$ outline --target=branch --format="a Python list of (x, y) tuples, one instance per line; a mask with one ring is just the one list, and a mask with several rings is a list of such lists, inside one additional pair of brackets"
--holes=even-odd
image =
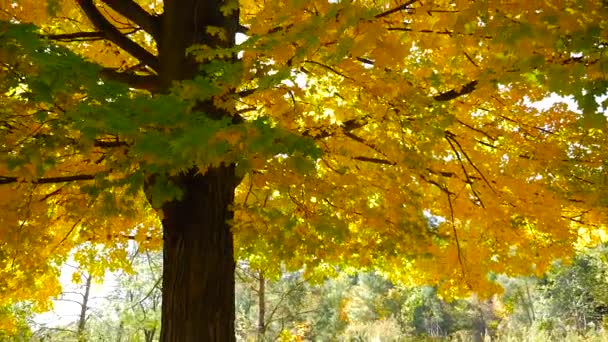
[(52, 251), (54, 252), (62, 243), (66, 241), (69, 236), (70, 236), (77, 226), (81, 223), (82, 219), (81, 217), (80, 219), (76, 220), (76, 221), (71, 227), (69, 230), (64, 236), (60, 242), (56, 245), (55, 246)]
[(129, 307), (130, 310), (134, 309), (137, 305), (143, 305), (143, 302), (147, 299), (152, 295), (154, 291), (160, 289), (160, 285), (162, 280), (162, 276), (156, 280), (154, 284), (147, 293), (148, 294), (145, 294), (143, 298)]
[[(482, 130), (468, 124), (458, 119), (455, 121), (466, 127), (485, 136), (492, 141), (496, 141), (497, 139), (486, 132)], [(492, 147), (495, 147), (491, 145), (489, 145)]]
[(56, 300), (56, 301), (69, 302), (77, 304), (81, 306), (82, 308), (83, 304), (84, 303), (78, 302), (80, 301), (64, 298), (59, 298), (54, 300)]
[[(30, 181), (30, 183), (37, 184), (64, 183), (67, 182), (76, 181), (91, 180), (95, 179), (95, 175), (90, 175), (85, 174), (81, 175), (64, 176), (56, 177), (40, 178)], [(9, 184), (19, 182), (19, 178), (17, 177), (0, 176), (0, 185)]]
[[(442, 31), (430, 29), (423, 29), (415, 30), (410, 28), (404, 27), (388, 27), (387, 30), (392, 31), (399, 31), (419, 33), (437, 34), (444, 35), (448, 35), (450, 38), (454, 35), (462, 35), (475, 36), (475, 33), (466, 33), (454, 31), (451, 31), (447, 29), (442, 30)], [(477, 36), (478, 38), (487, 39), (494, 39), (494, 37), (489, 35), (484, 35), (482, 36)]]
[(457, 254), (459, 263), (461, 267), (462, 276), (466, 283), (470, 290), (472, 288), (468, 281), (467, 279), (466, 281), (466, 269), (463, 261), (460, 244), (455, 224), (454, 213), (454, 211), (451, 199), (451, 195), (448, 193), (447, 198), (448, 196), (448, 200), (450, 211), (451, 224), (455, 239), (457, 250)]
[(251, 89), (247, 89), (235, 92), (235, 94), (239, 96), (240, 97), (245, 97), (249, 96), (253, 94), (260, 89), (256, 88), (253, 88)]
[[(453, 89), (444, 93), (434, 96), (433, 99), (437, 101), (448, 101), (456, 98), (463, 95), (470, 93), (475, 90), (475, 89), (479, 81), (475, 80), (466, 84), (459, 90)], [(371, 65), (375, 65), (374, 61), (367, 58), (359, 57), (355, 57), (355, 59), (362, 63)], [(337, 73), (342, 76), (347, 77), (332, 69), (329, 70)], [(312, 62), (318, 64), (320, 63), (314, 62)], [(322, 66), (326, 67), (328, 66), (320, 65)]]
[(351, 138), (351, 139), (360, 143), (366, 146), (388, 159), (388, 156), (373, 143), (369, 142), (362, 138), (349, 131), (345, 131), (344, 134), (347, 137)]
[(92, 32), (79, 32), (60, 34), (46, 34), (40, 35), (40, 37), (52, 40), (61, 41), (91, 41), (100, 40), (104, 39), (104, 32), (94, 31)]
[(312, 60), (307, 60), (303, 62), (317, 65), (326, 69), (346, 79), (348, 79), (352, 81), (356, 81), (356, 80), (333, 68), (325, 64)]
[(157, 41), (160, 36), (160, 22), (158, 17), (149, 13), (135, 2), (130, 0), (102, 0), (102, 2), (106, 4), (115, 11), (139, 26), (148, 33), (154, 37)]
[[(362, 127), (368, 124), (368, 116), (363, 116), (365, 117), (352, 119), (345, 121), (338, 126), (342, 131), (342, 132), (346, 133), (351, 131)], [(327, 129), (321, 129), (319, 134), (315, 135), (316, 136), (311, 136), (311, 131), (314, 129), (309, 129), (305, 130), (302, 134), (304, 136), (311, 137), (314, 139), (321, 139), (329, 137), (334, 135), (335, 133), (329, 130), (329, 126)]]
[(117, 140), (110, 140), (96, 139), (94, 142), (94, 146), (97, 147), (105, 148), (122, 147), (128, 147), (131, 145), (125, 141)]
[(399, 11), (413, 9), (409, 7), (409, 6), (413, 4), (419, 0), (410, 0), (403, 4), (376, 15), (374, 18), (378, 19), (389, 15)]
[(239, 24), (237, 28), (237, 33), (246, 34), (248, 34), (250, 30), (249, 28), (241, 24)]
[(156, 71), (160, 71), (159, 61), (154, 55), (124, 35), (102, 15), (94, 4), (92, 0), (77, 0), (78, 4), (91, 22), (99, 31), (103, 32), (105, 38), (109, 40), (143, 63)]
[(472, 63), (475, 67), (479, 68), (479, 65), (465, 52), (463, 52), (465, 56), (471, 64)]
[(61, 187), (43, 196), (39, 201), (42, 202), (46, 201), (49, 198), (53, 196), (62, 192), (63, 188), (64, 187)]
[(374, 65), (375, 63), (374, 61), (367, 58), (360, 57), (356, 57), (357, 60), (365, 64)]
[[(39, 37), (51, 40), (68, 42), (81, 41), (94, 41), (106, 39), (105, 38), (104, 32), (98, 31), (89, 31), (87, 32), (78, 32), (58, 34), (40, 34)], [(142, 29), (137, 27), (129, 31), (123, 33), (123, 35), (129, 35), (135, 33)]]
[(274, 315), (279, 307), (288, 296), (292, 293), (297, 290), (304, 285), (304, 283), (309, 279), (303, 279), (303, 280), (297, 283), (287, 291), (282, 293), (281, 297), (278, 302), (275, 306), (270, 314), (267, 318), (266, 326), (267, 326), (272, 322), (273, 318)]
[(476, 198), (482, 208), (486, 208), (479, 194), (475, 189), (473, 186), (474, 183), (468, 173), (464, 163), (460, 156), (460, 154), (456, 149), (453, 143), (452, 142), (453, 137), (447, 134), (446, 133), (445, 138), (449, 144), (452, 150), (455, 154), (463, 171), (466, 180), (465, 184), (469, 184), (471, 190), (473, 194)]
[(396, 162), (391, 161), (384, 159), (374, 158), (362, 156), (354, 156), (356, 157), (352, 157), (352, 159), (361, 161), (379, 164), (388, 165), (392, 166), (396, 165)]
[(443, 192), (449, 195), (454, 195), (456, 194), (452, 192), (444, 185), (442, 185), (435, 181), (426, 177), (424, 174), (419, 174), (418, 176), (424, 181), (437, 187)]
[(475, 90), (476, 86), (479, 82), (476, 80), (470, 82), (465, 85), (459, 90), (453, 89), (449, 91), (440, 94), (433, 97), (434, 100), (439, 101), (449, 101), (459, 97), (470, 93)]
[(115, 81), (127, 84), (131, 88), (147, 90), (153, 92), (160, 88), (160, 81), (158, 76), (154, 75), (139, 75), (132, 73), (124, 72), (120, 72), (115, 69), (111, 68), (106, 68), (101, 71), (100, 76), (108, 80)]
[(484, 181), (493, 192), (496, 193), (496, 192), (490, 183), (486, 178), (479, 168), (474, 164), (472, 160), (464, 150), (462, 146), (458, 141), (456, 138), (456, 135), (448, 131), (446, 131), (446, 138), (450, 138), (447, 140), (450, 140), (454, 142), (458, 147), (472, 167), (477, 171)]

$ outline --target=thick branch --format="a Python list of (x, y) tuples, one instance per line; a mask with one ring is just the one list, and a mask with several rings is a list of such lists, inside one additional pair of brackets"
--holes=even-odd
[[(67, 42), (84, 41), (93, 41), (102, 40), (106, 39), (104, 32), (98, 31), (90, 31), (86, 32), (78, 32), (58, 34), (42, 34), (38, 37), (51, 40)], [(137, 27), (129, 31), (123, 33), (123, 35), (130, 35), (142, 29)]]
[(45, 34), (39, 37), (58, 41), (89, 41), (100, 40), (104, 39), (104, 32), (94, 31), (92, 32), (79, 32), (60, 34)]
[(158, 76), (154, 75), (139, 75), (132, 73), (123, 72), (119, 72), (115, 69), (107, 68), (101, 71), (102, 78), (127, 84), (131, 88), (147, 90), (153, 92), (160, 88), (160, 82)]
[(99, 139), (95, 140), (94, 145), (96, 147), (105, 148), (124, 147), (128, 147), (131, 145), (125, 141), (117, 140), (106, 140)]
[[(74, 181), (93, 180), (95, 177), (95, 175), (90, 175), (84, 174), (82, 175), (63, 176), (57, 177), (39, 178), (31, 181), (31, 183), (36, 184), (64, 183)], [(19, 177), (14, 177), (0, 176), (0, 185), (14, 183), (19, 182)]]
[(159, 61), (154, 55), (139, 45), (131, 40), (123, 34), (102, 15), (94, 4), (92, 0), (78, 0), (79, 5), (93, 25), (100, 31), (103, 32), (105, 38), (109, 40), (143, 63), (156, 71), (160, 71)]
[(159, 18), (149, 13), (136, 3), (130, 0), (102, 0), (102, 2), (106, 4), (115, 11), (139, 26), (144, 30), (154, 37), (157, 41), (160, 36), (160, 23)]
[(379, 164), (388, 165), (392, 166), (396, 165), (396, 163), (392, 161), (384, 159), (375, 158), (362, 156), (354, 156), (356, 157), (352, 157), (352, 159), (361, 161)]
[(475, 90), (476, 86), (479, 82), (475, 80), (470, 82), (465, 85), (459, 90), (453, 89), (449, 91), (440, 94), (433, 97), (434, 100), (439, 101), (449, 101), (459, 97), (470, 93)]

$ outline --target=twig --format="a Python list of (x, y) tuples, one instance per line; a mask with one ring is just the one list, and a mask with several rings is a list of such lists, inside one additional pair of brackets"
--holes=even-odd
[(378, 19), (389, 15), (403, 10), (411, 10), (412, 8), (408, 7), (411, 5), (417, 2), (419, 0), (411, 0), (407, 2), (394, 8), (388, 10), (379, 14), (375, 15), (374, 18)]

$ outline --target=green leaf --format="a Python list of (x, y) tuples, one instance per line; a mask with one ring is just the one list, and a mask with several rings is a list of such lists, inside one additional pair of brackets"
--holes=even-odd
[(183, 195), (182, 190), (177, 186), (163, 174), (156, 174), (154, 181), (151, 186), (146, 189), (147, 196), (151, 202), (152, 207), (157, 208), (161, 208), (164, 203), (170, 201), (175, 200), (179, 200)]

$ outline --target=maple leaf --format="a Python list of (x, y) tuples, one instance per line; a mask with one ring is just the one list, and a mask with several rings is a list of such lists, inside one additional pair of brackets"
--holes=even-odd
[[(542, 274), (555, 258), (568, 258), (576, 246), (602, 236), (608, 216), (605, 169), (608, 125), (597, 101), (608, 92), (605, 45), (607, 9), (602, 1), (535, 1), (520, 3), (398, 1), (391, 8), (378, 1), (332, 2), (319, 0), (219, 1), (187, 0), (163, 3), (125, 0), (34, 1), (20, 0), (0, 7), (0, 210), (0, 306), (34, 298), (42, 308), (57, 291), (57, 268), (73, 250), (81, 262), (93, 262), (92, 274), (127, 266), (125, 243), (133, 239), (143, 248), (164, 248), (164, 289), (161, 340), (233, 340), (234, 257), (248, 260), (271, 278), (284, 266), (291, 270), (304, 268), (312, 280), (334, 274), (336, 267), (380, 268), (396, 281), (434, 284), (446, 298), (474, 292), (487, 296), (498, 290), (487, 274)], [(525, 104), (554, 94), (572, 97), (582, 114), (557, 105), (542, 112)], [(236, 33), (247, 36), (237, 45)]]

